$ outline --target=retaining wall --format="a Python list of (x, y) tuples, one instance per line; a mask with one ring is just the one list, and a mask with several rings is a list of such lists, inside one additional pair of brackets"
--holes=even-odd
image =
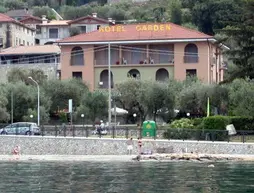
[[(123, 155), (127, 153), (127, 148), (126, 139), (86, 138), (58, 137), (24, 136), (0, 136), (0, 154), (5, 155), (10, 154), (15, 145), (19, 145), (21, 148), (21, 153), (25, 155)], [(237, 143), (197, 141), (163, 140), (142, 139), (143, 145), (142, 151), (147, 151), (149, 150), (155, 153), (169, 153), (192, 152), (214, 154), (254, 154), (254, 143)], [(138, 151), (137, 146), (137, 140), (134, 140), (134, 147), (133, 154), (137, 154)]]

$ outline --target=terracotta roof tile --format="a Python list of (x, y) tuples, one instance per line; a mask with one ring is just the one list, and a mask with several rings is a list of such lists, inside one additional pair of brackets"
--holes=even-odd
[(0, 55), (24, 55), (39, 54), (43, 54), (60, 53), (60, 47), (56, 45), (37, 45), (35, 46), (23, 46), (13, 47), (5, 49), (3, 49), (0, 53)]
[[(211, 38), (213, 37), (203, 33), (201, 33), (201, 32), (184, 27), (171, 23), (144, 23), (140, 24), (118, 25), (113, 26), (116, 28), (122, 26), (124, 29), (124, 31), (118, 32), (108, 32), (92, 31), (94, 32), (80, 34), (76, 36), (66, 38), (62, 40), (58, 41), (59, 43), (84, 42), (94, 42), (117, 41), (125, 41), (150, 40), (154, 40), (187, 39), (196, 39)], [(168, 26), (171, 28), (168, 30), (164, 30), (166, 29), (164, 26), (163, 30), (153, 31), (137, 31), (137, 26), (144, 26), (142, 25), (148, 26), (161, 25)]]
[(72, 24), (73, 24), (80, 21), (87, 19), (89, 19), (97, 21), (103, 23), (109, 24), (110, 22), (107, 20), (101, 18), (95, 17), (89, 15), (87, 16), (81, 17), (74, 20), (72, 20), (67, 23)]
[(29, 27), (22, 23), (18, 21), (17, 21), (14, 19), (4, 14), (0, 13), (0, 23), (10, 22), (20, 25), (29, 29), (34, 30), (33, 28)]
[(23, 22), (29, 19), (34, 19), (35, 20), (42, 21), (42, 19), (41, 18), (30, 15), (28, 16), (27, 16), (23, 19), (19, 21), (22, 22)]
[(16, 21), (12, 18), (4, 14), (0, 13), (0, 22), (13, 22)]
[(40, 26), (48, 26), (53, 25), (51, 26), (62, 25), (68, 25), (68, 22), (71, 20), (52, 20), (47, 23), (45, 24), (40, 24)]

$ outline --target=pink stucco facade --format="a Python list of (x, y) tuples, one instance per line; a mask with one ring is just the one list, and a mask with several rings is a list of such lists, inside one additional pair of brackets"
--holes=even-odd
[[(153, 64), (148, 63), (133, 63), (129, 62), (123, 66), (122, 61), (123, 54), (121, 45), (116, 45), (119, 46), (116, 57), (120, 58), (118, 63), (114, 62), (111, 63), (112, 69), (118, 69), (114, 71), (114, 74), (115, 79), (121, 81), (127, 79), (127, 75), (123, 77), (123, 74), (127, 74), (127, 71), (121, 74), (121, 71), (132, 69), (137, 69), (142, 72), (142, 67), (147, 76), (156, 77), (151, 74), (156, 74), (156, 70), (161, 69), (173, 69), (171, 73), (168, 70), (169, 76), (181, 81), (186, 79), (187, 73), (188, 71), (195, 72), (197, 77), (204, 82), (209, 83), (217, 83), (223, 80), (223, 68), (221, 68), (223, 60), (222, 49), (207, 41), (199, 41), (197, 42), (179, 42), (165, 43), (169, 48), (170, 52), (173, 52), (173, 62), (163, 63), (163, 64), (155, 61)], [(97, 65), (96, 60), (94, 45), (61, 45), (61, 79), (68, 79), (73, 77), (73, 72), (81, 72), (83, 81), (87, 83), (92, 91), (98, 87), (98, 82), (100, 82), (100, 73), (108, 68), (107, 64), (108, 62), (104, 52), (105, 64)], [(71, 53), (73, 48), (78, 46), (83, 49), (84, 65), (71, 65)], [(197, 54), (193, 56), (197, 59), (193, 62), (185, 62), (186, 46), (190, 44), (195, 45), (197, 49)], [(142, 43), (142, 45), (147, 50), (142, 49), (142, 56), (144, 59), (144, 55), (148, 58), (151, 51), (149, 47), (156, 46), (156, 44), (147, 43), (147, 44)], [(129, 46), (135, 49), (135, 45), (128, 45), (124, 44), (124, 46)], [(117, 81), (113, 82), (117, 84)]]

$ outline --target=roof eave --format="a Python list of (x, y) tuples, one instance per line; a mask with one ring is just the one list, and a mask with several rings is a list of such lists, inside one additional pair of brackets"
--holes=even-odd
[(205, 41), (212, 41), (215, 39), (213, 38), (191, 38), (189, 39), (170, 39), (152, 40), (135, 40), (117, 41), (111, 41), (113, 40), (105, 41), (95, 41), (91, 42), (85, 41), (79, 42), (81, 41), (65, 42), (55, 42), (59, 45), (89, 45), (106, 44), (122, 44), (139, 43), (155, 43), (172, 42), (195, 42), (200, 41), (198, 42)]

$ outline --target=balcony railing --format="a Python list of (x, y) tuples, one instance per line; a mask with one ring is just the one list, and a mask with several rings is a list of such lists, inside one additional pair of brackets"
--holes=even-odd
[(186, 55), (183, 57), (184, 63), (199, 63), (199, 56), (197, 55)]

